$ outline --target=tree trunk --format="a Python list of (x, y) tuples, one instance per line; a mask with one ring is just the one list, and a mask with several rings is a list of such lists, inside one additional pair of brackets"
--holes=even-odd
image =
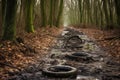
[(50, 0), (50, 12), (49, 23), (51, 28), (53, 24), (53, 13), (52, 15), (53, 11), (53, 0)]
[(6, 10), (5, 6), (6, 8), (6, 0), (1, 0), (2, 2), (2, 20), (4, 20), (5, 8)]
[(44, 26), (45, 28), (46, 24), (46, 18), (45, 5), (45, 0), (40, 0), (40, 6), (41, 12), (42, 24), (41, 26)]
[(120, 0), (115, 0), (116, 11), (117, 15), (117, 22), (120, 26)]
[(3, 26), (3, 31), (2, 40), (15, 40), (16, 32), (16, 24), (15, 26), (16, 15), (17, 1), (18, 0), (6, 0), (6, 8), (3, 9), (6, 9), (4, 16), (6, 17), (4, 17)]
[(103, 0), (103, 7), (105, 14), (106, 24), (110, 24), (110, 22), (109, 19), (110, 21), (108, 11), (107, 1), (105, 0)]
[(60, 22), (63, 10), (64, 3), (63, 0), (61, 0), (60, 3), (60, 7), (59, 12), (57, 18), (56, 26), (57, 28), (60, 24)]
[(60, 0), (53, 0), (53, 25), (57, 24), (56, 23), (56, 16), (57, 18), (56, 14), (57, 16), (57, 11), (59, 7), (58, 5), (59, 1)]
[(28, 33), (33, 32), (34, 32), (33, 19), (33, 0), (26, 0), (26, 11), (25, 9), (26, 13), (25, 11), (26, 15), (25, 14), (26, 17), (26, 24), (25, 29)]

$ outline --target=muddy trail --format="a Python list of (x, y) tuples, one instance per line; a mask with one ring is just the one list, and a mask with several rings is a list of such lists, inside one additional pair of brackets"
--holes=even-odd
[(46, 56), (41, 59), (36, 63), (28, 66), (27, 68), (17, 72), (11, 73), (9, 73), (10, 78), (6, 80), (120, 80), (120, 64), (115, 62), (111, 60), (111, 58), (107, 56), (105, 51), (100, 46), (96, 44), (96, 41), (92, 40), (86, 35), (83, 32), (75, 30), (76, 29), (70, 28), (66, 28), (62, 31), (61, 35), (57, 36), (56, 41), (53, 47), (50, 48), (49, 55)]

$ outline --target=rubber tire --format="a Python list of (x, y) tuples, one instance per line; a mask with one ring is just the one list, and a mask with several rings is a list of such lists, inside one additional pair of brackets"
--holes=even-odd
[[(57, 65), (53, 66), (47, 67), (42, 70), (42, 74), (49, 77), (60, 78), (76, 78), (77, 74), (77, 69), (73, 67), (64, 65)], [(68, 70), (70, 71), (57, 72), (52, 71), (48, 70), (51, 68), (56, 68), (61, 69)]]
[(75, 35), (77, 36), (72, 36), (68, 38), (67, 42), (71, 41), (70, 40), (75, 38), (79, 40), (80, 44), (84, 43), (83, 42), (82, 40), (79, 36)]
[[(86, 52), (85, 54), (83, 53), (82, 52), (83, 56), (81, 55), (82, 56), (77, 56), (77, 55), (78, 54), (80, 53), (71, 53), (73, 54), (67, 54), (66, 57), (72, 60), (77, 60), (75, 61), (83, 60), (84, 61), (88, 59), (90, 57), (88, 56), (87, 56)], [(76, 54), (75, 56), (74, 54), (75, 54)], [(85, 56), (86, 56), (86, 57), (85, 58)]]
[(83, 41), (79, 36), (75, 35), (77, 36), (72, 36), (67, 39), (65, 43), (65, 46), (63, 47), (68, 48), (83, 48), (83, 46), (82, 45), (78, 46), (75, 46), (75, 43), (72, 47), (72, 45), (69, 46), (67, 45), (72, 42), (69, 42), (70, 40), (75, 38), (79, 40), (79, 44), (83, 44)]

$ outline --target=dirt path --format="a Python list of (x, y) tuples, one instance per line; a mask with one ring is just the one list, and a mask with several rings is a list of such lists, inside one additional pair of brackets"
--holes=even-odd
[[(10, 73), (10, 79), (8, 80), (120, 80), (120, 64), (115, 63), (109, 60), (111, 59), (106, 55), (104, 50), (102, 50), (100, 46), (99, 46), (92, 40), (86, 35), (83, 32), (75, 30), (76, 29), (70, 28), (65, 28), (62, 32), (57, 38), (54, 46), (52, 47), (51, 48), (49, 52), (50, 54), (46, 56), (39, 60), (38, 61), (36, 64), (29, 65), (27, 68), (19, 72), (14, 73)], [(43, 68), (49, 67), (54, 65), (68, 65), (76, 68), (77, 70), (77, 76), (75, 79), (71, 79), (71, 77), (67, 78), (50, 78), (44, 75), (42, 75), (42, 72)], [(74, 59), (73, 55), (71, 58), (72, 53), (73, 54), (76, 53), (82, 53), (87, 54), (83, 57), (82, 57), (78, 55), (76, 59), (76, 56)], [(81, 40), (82, 38), (82, 42), (81, 44)]]
[[(115, 61), (109, 61), (112, 59), (108, 57), (108, 56), (104, 50), (102, 50), (101, 46), (98, 46), (95, 41), (94, 41), (91, 39), (86, 35), (83, 34), (85, 33), (75, 30), (77, 29), (71, 28), (73, 29), (67, 28), (69, 29), (65, 29), (61, 35), (62, 35), (58, 40), (57, 39), (58, 43), (56, 47), (52, 49), (51, 54), (54, 54), (54, 56), (52, 56), (52, 60), (53, 58), (55, 59), (59, 59), (61, 62), (65, 60), (66, 62), (63, 64), (68, 65), (69, 65), (77, 68), (78, 70), (78, 75), (76, 79), (77, 80), (97, 80), (95, 79), (100, 80), (118, 80), (120, 79), (119, 74), (120, 76), (120, 66), (119, 68), (120, 64), (118, 63), (113, 62)], [(73, 57), (72, 60), (67, 58), (68, 57), (64, 57), (68, 54), (76, 53), (77, 52), (83, 52), (88, 53), (92, 56), (93, 60), (94, 61), (89, 61), (89, 59), (87, 60), (79, 60), (75, 61)], [(72, 43), (66, 43), (71, 45), (69, 46), (67, 46), (65, 45), (68, 38), (72, 36), (76, 36), (77, 35), (82, 39), (84, 43), (80, 45), (84, 46), (81, 48), (82, 47), (77, 47), (77, 45), (79, 46), (78, 42), (77, 41), (74, 42), (77, 42), (76, 44)], [(73, 43), (74, 41), (74, 40), (72, 41)]]

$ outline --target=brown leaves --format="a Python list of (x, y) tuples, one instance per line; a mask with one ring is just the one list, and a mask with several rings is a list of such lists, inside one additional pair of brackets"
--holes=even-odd
[[(98, 41), (97, 43), (103, 47), (103, 48), (107, 49), (107, 51), (108, 55), (109, 55), (115, 59), (119, 59), (117, 60), (120, 61), (120, 39), (114, 39), (110, 40)], [(103, 31), (96, 29), (79, 29), (82, 31), (86, 34), (91, 38), (96, 40), (100, 40), (111, 37), (118, 36), (119, 36), (120, 30), (113, 30)]]
[[(8, 63), (20, 69), (22, 69), (29, 65), (30, 64), (37, 62), (37, 60), (39, 60), (45, 55), (46, 55), (47, 52), (50, 46), (54, 44), (53, 43), (55, 39), (55, 38), (50, 36), (50, 35), (57, 36), (57, 35), (61, 33), (60, 32), (61, 29), (57, 28), (50, 28), (48, 27), (44, 28), (36, 29), (38, 30), (34, 32), (36, 33), (31, 34), (33, 33), (27, 34), (29, 33), (19, 33), (19, 35), (18, 36), (23, 39), (24, 39), (24, 43), (14, 43), (9, 41), (5, 41), (0, 43), (0, 62), (4, 63)], [(13, 72), (17, 70), (14, 68), (12, 68), (8, 66), (1, 67), (0, 65), (0, 80), (2, 76), (2, 78), (4, 78), (8, 77), (7, 71), (8, 72)], [(24, 54), (32, 54), (32, 56), (26, 55)], [(35, 50), (38, 53), (34, 53)], [(51, 34), (49, 35), (47, 34)], [(3, 76), (4, 75), (6, 76)]]

